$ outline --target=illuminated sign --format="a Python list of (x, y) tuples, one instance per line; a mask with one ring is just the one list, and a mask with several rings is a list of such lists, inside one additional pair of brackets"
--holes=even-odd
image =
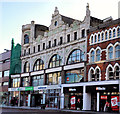
[(76, 91), (76, 89), (69, 88), (69, 91)]
[(96, 90), (106, 90), (106, 88), (104, 87), (96, 87)]
[(101, 100), (107, 100), (107, 96), (101, 96)]

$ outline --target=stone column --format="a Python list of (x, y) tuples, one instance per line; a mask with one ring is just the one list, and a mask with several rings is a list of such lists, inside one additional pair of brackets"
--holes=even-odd
[(97, 111), (99, 111), (100, 103), (100, 94), (101, 93), (97, 92)]
[(60, 100), (60, 109), (64, 109), (64, 98), (63, 87), (61, 87), (61, 91)]

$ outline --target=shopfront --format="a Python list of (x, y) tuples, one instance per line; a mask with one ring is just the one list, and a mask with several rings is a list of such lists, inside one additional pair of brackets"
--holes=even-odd
[[(87, 93), (91, 93), (92, 94), (91, 99), (91, 110), (97, 111), (97, 106), (99, 106), (98, 109), (99, 107), (99, 111), (113, 112), (117, 112), (119, 111), (119, 107), (118, 105), (120, 101), (119, 102), (120, 96), (119, 98), (120, 94), (119, 89), (119, 85), (115, 84), (117, 85), (113, 84), (115, 85), (109, 85), (93, 86), (87, 86), (86, 89)], [(98, 102), (99, 100), (99, 104)]]
[(83, 108), (83, 87), (81, 86), (77, 87), (65, 87), (63, 88), (64, 96), (64, 102), (65, 100), (64, 104), (64, 108), (67, 109), (78, 110), (82, 110)]

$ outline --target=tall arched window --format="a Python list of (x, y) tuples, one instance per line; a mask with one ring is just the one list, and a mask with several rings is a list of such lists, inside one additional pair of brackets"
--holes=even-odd
[(113, 37), (116, 37), (116, 30), (114, 28), (113, 33)]
[(92, 51), (91, 54), (91, 60), (90, 58), (91, 62), (94, 62), (94, 51)]
[(118, 28), (117, 31), (117, 36), (120, 37), (120, 28)]
[(118, 66), (116, 66), (115, 69), (115, 79), (120, 79), (120, 71), (119, 73), (120, 70)]
[(100, 40), (100, 34), (98, 34), (98, 43)]
[(96, 69), (95, 77), (95, 81), (99, 81), (100, 75), (100, 70), (98, 69)]
[(109, 34), (109, 39), (113, 38), (112, 37), (112, 33), (110, 29)]
[(106, 30), (105, 35), (105, 40), (109, 39), (108, 38), (108, 34)]
[(102, 33), (101, 37), (102, 35), (101, 40), (104, 40), (104, 33)]
[(115, 48), (115, 58), (119, 58), (120, 56), (120, 45), (117, 45)]
[(93, 35), (91, 38), (91, 43), (93, 43)]
[(108, 48), (108, 59), (113, 59), (113, 47), (112, 46)]
[(49, 66), (47, 67), (52, 68), (57, 67), (62, 65), (62, 60), (60, 56), (56, 54), (50, 59)]
[(69, 55), (68, 59), (67, 64), (77, 63), (83, 61), (84, 61), (85, 55), (84, 57), (84, 52), (80, 51), (82, 50), (77, 49), (75, 50)]
[(111, 67), (109, 67), (108, 72), (109, 80), (113, 80), (114, 79), (113, 70)]
[(37, 71), (45, 69), (44, 68), (44, 64), (43, 60), (39, 59), (37, 60), (36, 61), (34, 65), (33, 70), (33, 71)]
[(97, 35), (95, 35), (95, 44), (97, 41)]
[(96, 61), (100, 61), (100, 51), (99, 48), (96, 52)]
[(91, 81), (95, 81), (95, 77), (93, 69), (92, 69), (90, 73), (91, 79)]
[(29, 42), (29, 37), (26, 33), (24, 36), (24, 44), (30, 43)]
[(29, 72), (30, 68), (30, 65), (27, 61), (24, 66), (24, 73), (25, 73)]

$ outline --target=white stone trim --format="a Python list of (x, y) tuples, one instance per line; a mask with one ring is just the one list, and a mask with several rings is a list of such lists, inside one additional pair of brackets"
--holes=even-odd
[(44, 70), (39, 71), (31, 72), (31, 76), (35, 75), (44, 74)]
[(88, 72), (88, 81), (91, 81), (91, 70), (93, 70), (95, 75), (95, 69), (92, 67), (91, 67)]
[(11, 78), (16, 78), (20, 77), (20, 74), (15, 74), (17, 75), (11, 75)]
[(54, 68), (48, 69), (44, 72), (49, 73), (60, 71), (62, 71), (62, 67), (56, 67), (58, 68)]
[(24, 73), (20, 75), (22, 76), (20, 77), (24, 77), (29, 76), (29, 73)]

